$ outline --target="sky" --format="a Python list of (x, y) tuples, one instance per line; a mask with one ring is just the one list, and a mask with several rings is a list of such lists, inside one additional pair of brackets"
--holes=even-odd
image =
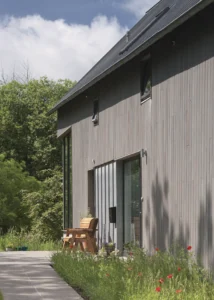
[(64, 79), (79, 80), (101, 57), (107, 53), (111, 48), (145, 13), (149, 9), (158, 1), (156, 0), (0, 0), (0, 77), (10, 80), (14, 74), (21, 78), (26, 73), (26, 69), (29, 71), (32, 78), (38, 78), (45, 76), (52, 80)]

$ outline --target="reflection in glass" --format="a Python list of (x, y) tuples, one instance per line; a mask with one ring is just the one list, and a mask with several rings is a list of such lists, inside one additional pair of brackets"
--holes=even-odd
[(124, 162), (124, 243), (128, 243), (132, 242), (137, 245), (140, 245), (141, 231), (140, 224), (141, 224), (140, 220), (141, 204), (140, 199), (141, 195), (140, 176), (140, 159), (139, 158)]

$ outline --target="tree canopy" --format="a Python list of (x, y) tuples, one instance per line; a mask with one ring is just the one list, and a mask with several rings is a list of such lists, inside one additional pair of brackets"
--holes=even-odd
[(69, 80), (52, 81), (45, 77), (38, 80), (31, 80), (25, 83), (14, 81), (4, 84), (0, 86), (0, 197), (0, 226), (4, 231), (12, 226), (21, 227), (26, 226), (38, 233), (44, 231), (55, 239), (61, 230), (62, 218), (62, 181), (61, 158), (61, 142), (56, 139), (56, 124), (57, 118), (55, 113), (47, 117), (47, 113), (51, 108), (75, 83)]

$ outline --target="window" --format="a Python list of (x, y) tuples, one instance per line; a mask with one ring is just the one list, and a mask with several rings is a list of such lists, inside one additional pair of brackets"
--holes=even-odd
[(92, 122), (95, 124), (93, 125), (98, 125), (99, 117), (99, 103), (97, 98), (95, 101), (94, 99), (93, 106), (93, 111)]
[(152, 56), (148, 55), (147, 56), (146, 55), (141, 63), (141, 72), (140, 77), (141, 83), (140, 81), (141, 89), (141, 103), (149, 98), (151, 98), (152, 94), (152, 68), (151, 57)]
[(72, 176), (71, 169), (71, 137), (69, 133), (68, 135), (64, 137), (63, 142), (63, 190), (64, 210), (64, 228), (67, 228), (72, 227), (72, 203), (71, 184), (71, 180)]

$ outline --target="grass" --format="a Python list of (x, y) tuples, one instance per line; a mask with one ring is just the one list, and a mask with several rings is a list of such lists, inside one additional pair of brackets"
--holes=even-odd
[(36, 250), (45, 251), (58, 250), (62, 247), (62, 243), (61, 242), (47, 241), (44, 242), (34, 235), (30, 233), (23, 232), (19, 233), (14, 230), (10, 230), (7, 234), (0, 236), (0, 251), (5, 251), (5, 248), (10, 246), (13, 248), (17, 248), (23, 246), (27, 246), (29, 251), (38, 251)]
[(158, 251), (152, 256), (148, 256), (143, 249), (135, 249), (129, 256), (126, 261), (116, 257), (110, 257), (106, 258), (84, 254), (79, 252), (60, 252), (53, 255), (52, 259), (55, 269), (63, 279), (72, 286), (81, 290), (86, 299), (95, 300), (138, 300), (143, 299), (152, 300), (159, 299), (171, 300), (175, 299), (196, 300), (210, 300), (214, 299), (214, 285), (209, 274), (195, 263), (195, 258), (192, 251), (182, 250), (178, 251), (176, 257), (170, 252), (162, 252)]
[(0, 290), (0, 300), (3, 300), (3, 296)]

